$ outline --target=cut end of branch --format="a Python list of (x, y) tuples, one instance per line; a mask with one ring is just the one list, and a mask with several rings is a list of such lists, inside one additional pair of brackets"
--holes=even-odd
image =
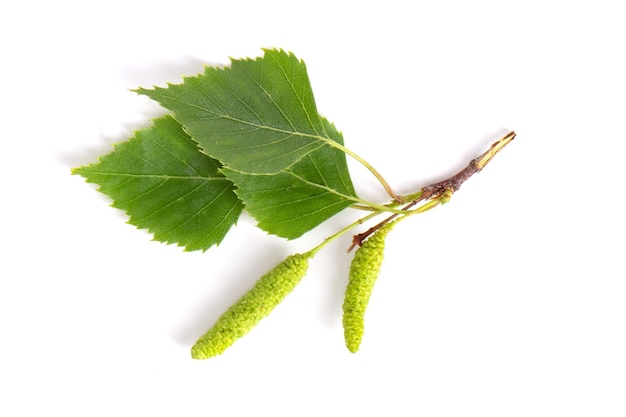
[(488, 150), (475, 160), (476, 167), (480, 170), (482, 170), (498, 152), (502, 149), (516, 137), (515, 132), (511, 131), (499, 140), (493, 144)]

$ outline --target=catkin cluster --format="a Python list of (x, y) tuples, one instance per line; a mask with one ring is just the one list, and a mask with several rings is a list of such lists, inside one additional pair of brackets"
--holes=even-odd
[(260, 320), (266, 316), (288, 295), (304, 276), (308, 268), (309, 254), (295, 254), (288, 257), (259, 279), (250, 291), (245, 294), (221, 316), (210, 330), (198, 339), (191, 351), (193, 359), (206, 359), (220, 354), (238, 339), (248, 333)]
[(349, 280), (345, 293), (343, 308), (343, 318), (344, 336), (347, 348), (354, 353), (359, 349), (364, 331), (364, 314), (381, 267), (384, 255), (385, 238), (395, 223), (388, 223), (367, 239), (356, 251), (350, 267)]

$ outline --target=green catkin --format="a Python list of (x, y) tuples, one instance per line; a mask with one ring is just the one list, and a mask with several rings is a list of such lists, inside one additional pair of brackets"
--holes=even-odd
[(308, 267), (308, 259), (312, 255), (308, 253), (291, 255), (259, 279), (250, 291), (245, 294), (222, 315), (210, 330), (198, 339), (191, 349), (192, 359), (206, 359), (220, 354), (238, 339), (248, 333), (260, 320), (266, 316), (289, 294), (305, 275)]
[(350, 267), (349, 280), (345, 293), (343, 308), (343, 318), (344, 336), (347, 348), (353, 353), (358, 351), (364, 331), (364, 314), (381, 267), (384, 256), (385, 237), (392, 228), (395, 223), (388, 223), (380, 228), (377, 232), (368, 238), (356, 251)]

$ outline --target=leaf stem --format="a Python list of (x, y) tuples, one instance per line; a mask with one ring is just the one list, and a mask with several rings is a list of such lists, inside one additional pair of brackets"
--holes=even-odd
[(372, 173), (375, 177), (381, 184), (389, 196), (395, 201), (399, 203), (403, 202), (402, 197), (396, 194), (393, 190), (390, 185), (378, 171), (368, 162), (360, 156), (352, 151), (348, 148), (334, 141), (331, 145), (349, 155), (360, 163)]
[(406, 209), (402, 208), (402, 209), (395, 208), (399, 205), (396, 203), (389, 204), (387, 205), (383, 205), (375, 203), (360, 199), (355, 199), (359, 204), (353, 205), (352, 208), (363, 210), (373, 210), (380, 214), (380, 213), (384, 212), (388, 212), (396, 214), (404, 214)]
[(292, 172), (288, 172), (292, 175), (299, 180), (312, 186), (323, 189), (330, 193), (340, 196), (342, 198), (356, 202), (353, 207), (361, 209), (383, 211), (395, 213), (401, 213), (402, 211), (395, 208), (398, 204), (391, 203), (387, 205), (383, 205), (365, 200), (351, 195), (344, 194), (330, 187), (315, 183), (304, 178)]
[(349, 231), (354, 228), (362, 224), (381, 213), (380, 211), (376, 211), (364, 217), (359, 219), (340, 230), (326, 239), (318, 245), (304, 254), (311, 256), (313, 256), (319, 251), (327, 245), (336, 239)]

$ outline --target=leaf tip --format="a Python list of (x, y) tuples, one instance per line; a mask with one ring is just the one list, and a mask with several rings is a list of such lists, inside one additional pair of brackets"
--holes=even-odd
[(151, 92), (155, 91), (158, 88), (155, 86), (154, 85), (151, 89), (142, 87), (139, 87), (134, 89), (130, 89), (130, 91), (140, 95), (144, 95), (149, 96)]

